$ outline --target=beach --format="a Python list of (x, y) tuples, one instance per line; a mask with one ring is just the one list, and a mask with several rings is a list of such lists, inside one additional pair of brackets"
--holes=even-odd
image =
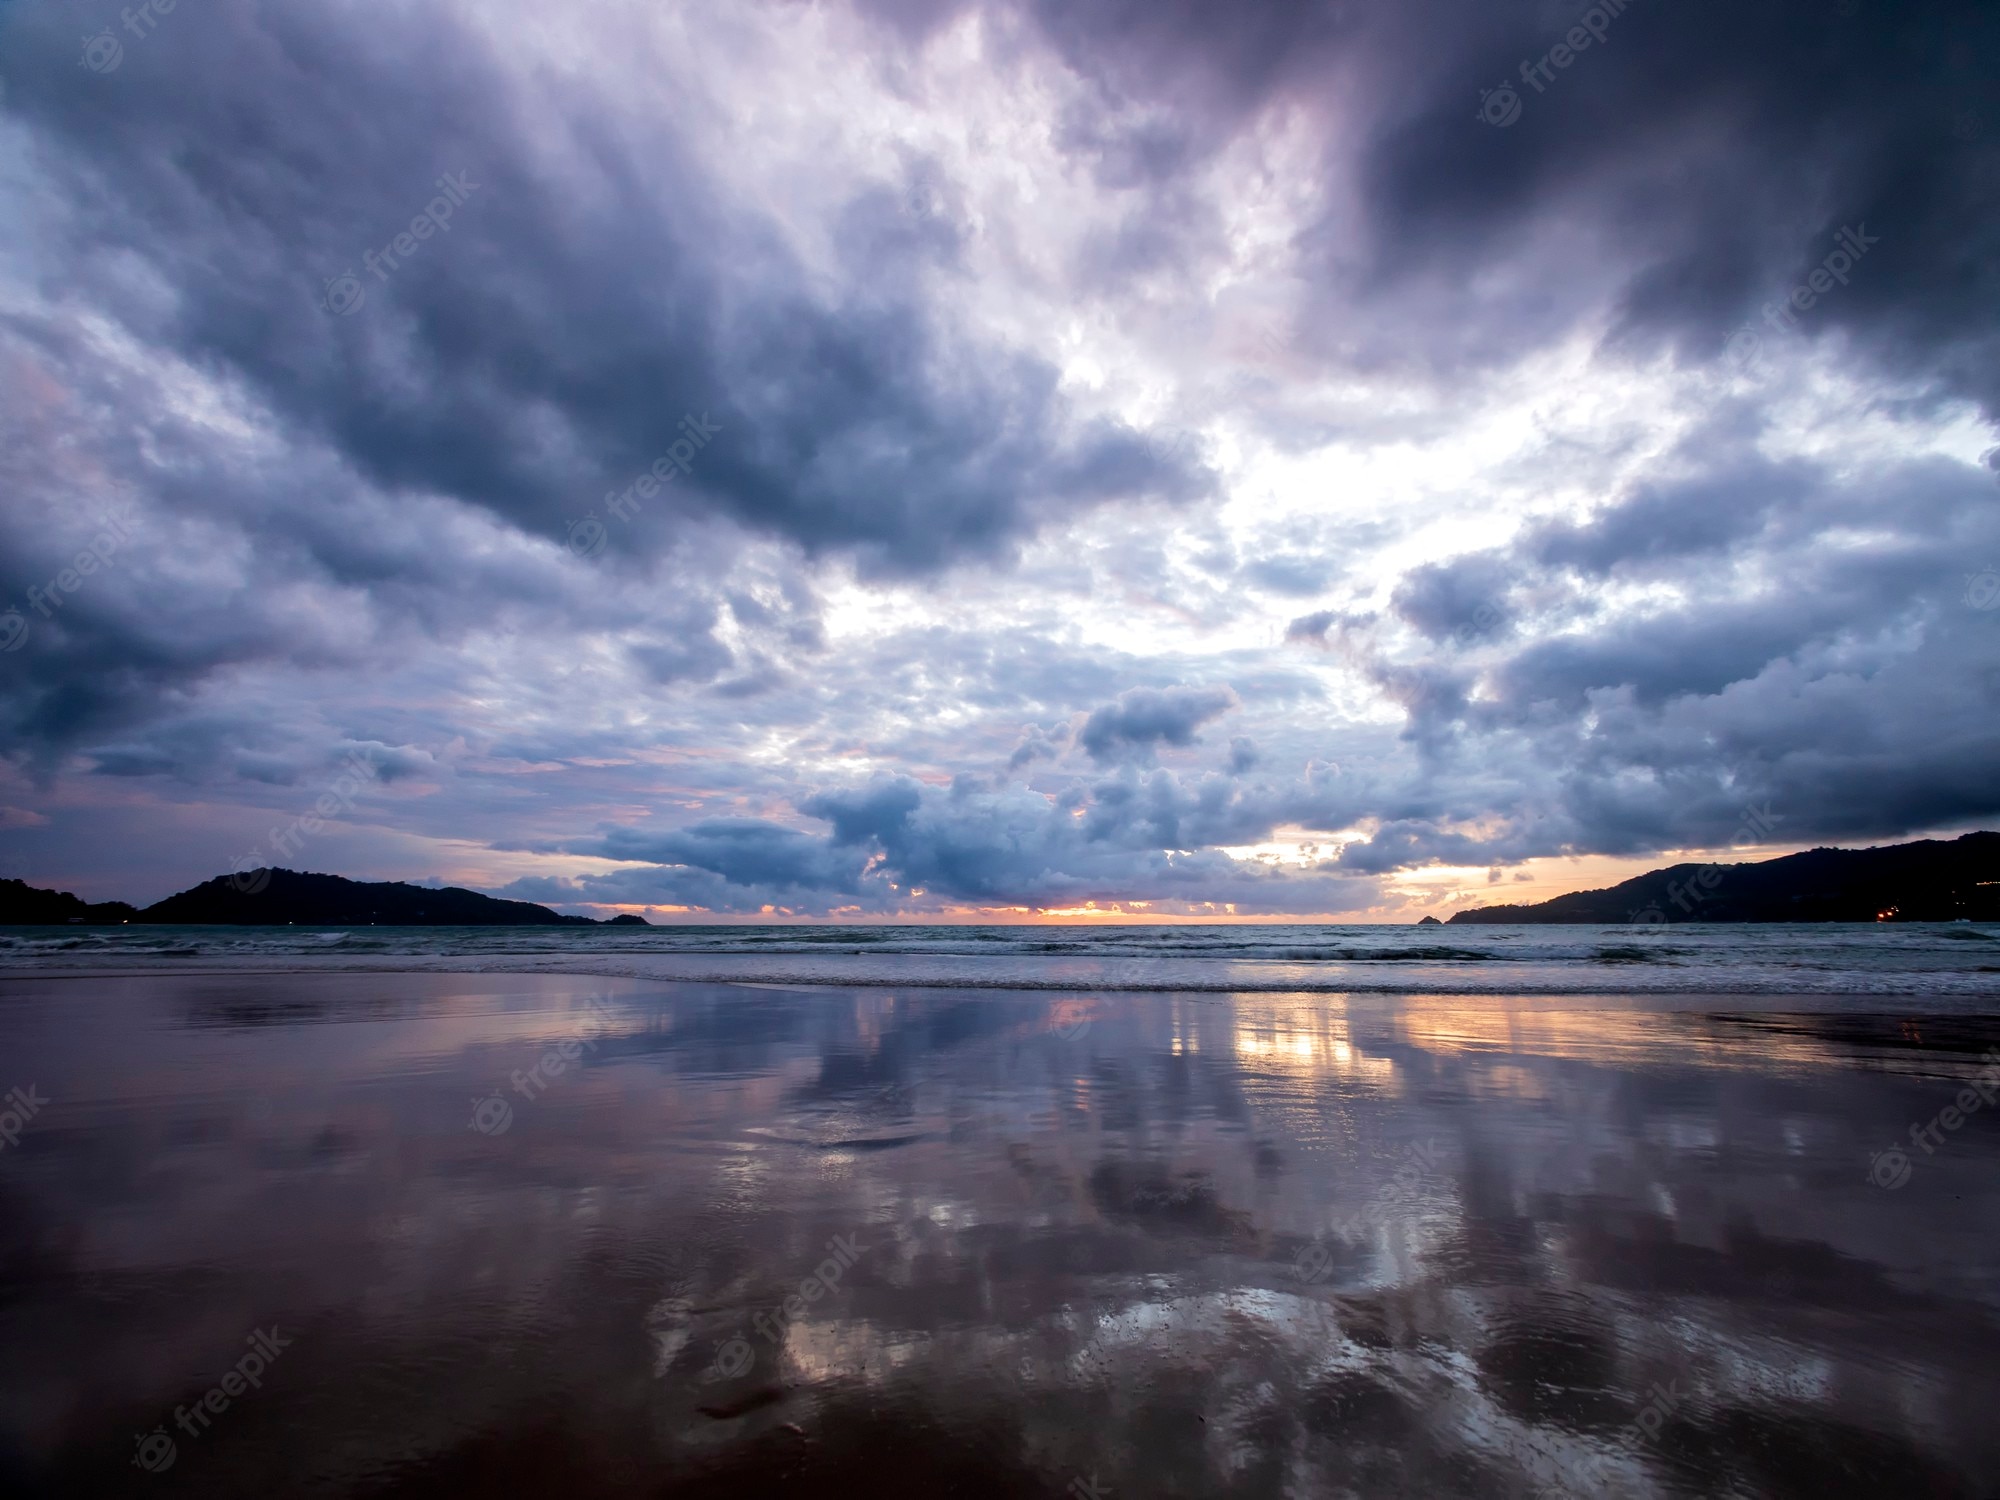
[[(181, 958), (67, 949), (0, 976), (0, 1085), (35, 1103), (0, 1150), (2, 1481), (10, 1493), (64, 1495), (849, 1494), (862, 1485), (965, 1495), (1988, 1495), (2000, 1476), (1993, 1365), (2000, 1283), (1994, 1002), (1975, 958), (1883, 992), (1759, 993), (1749, 966), (1728, 994), (1167, 989), (1021, 983), (1027, 954), (968, 984), (962, 939), (916, 934), (847, 984), (782, 981), (764, 970), (847, 957), (823, 952), (540, 954), (573, 967), (740, 961), (748, 982), (535, 972), (523, 952), (467, 956), (486, 937), (388, 934), (349, 970), (219, 948), (273, 933), (180, 934)], [(1905, 932), (1878, 977), (1985, 944)], [(1164, 939), (1108, 962), (1279, 967), (1306, 959), (1163, 953)], [(1850, 930), (1792, 937), (1793, 948), (1882, 942)], [(1045, 964), (1095, 964), (1085, 934)], [(413, 972), (419, 962), (499, 965), (494, 972)], [(888, 957), (918, 977), (883, 982)]]

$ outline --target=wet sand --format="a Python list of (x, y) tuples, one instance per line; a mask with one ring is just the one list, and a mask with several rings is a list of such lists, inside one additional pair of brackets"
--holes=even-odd
[(1982, 1070), (2000, 1023), (1844, 1006), (1464, 997), (814, 990), (526, 975), (309, 974), (0, 979), (0, 1085), (22, 1118), (0, 1150), (0, 1489), (12, 1495), (611, 1496), (909, 1493), (968, 1495), (1989, 1495), (2000, 1491), (2000, 1129)]

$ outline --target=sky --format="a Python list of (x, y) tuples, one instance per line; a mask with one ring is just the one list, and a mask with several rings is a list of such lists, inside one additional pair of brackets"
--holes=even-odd
[(2000, 83), (2000, 10), (1969, 3), (1451, 0), (562, 3), (0, 0), (0, 875), (137, 903), (255, 864), (469, 886), (598, 915), (633, 909), (660, 920), (1408, 919), (1597, 885), (1685, 856), (1738, 858), (1954, 833), (2000, 821)]

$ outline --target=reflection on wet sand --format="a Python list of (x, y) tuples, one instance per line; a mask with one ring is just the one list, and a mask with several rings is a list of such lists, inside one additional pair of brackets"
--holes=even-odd
[[(1951, 1101), (1991, 1038), (1979, 1022), (1653, 1010), (1640, 1003), (1369, 996), (1029, 995), (639, 985), (560, 976), (320, 975), (295, 977), (13, 981), (0, 986), (0, 1057), (52, 1101), (29, 1138), (0, 1156), (0, 1482), (10, 1493), (633, 1496), (850, 1493), (862, 1484), (975, 1495), (1991, 1494), (2000, 1475), (1993, 1369), (2000, 1265), (1994, 1110), (1974, 1112), (1928, 1153), (1909, 1134)], [(292, 1342), (260, 1383), (190, 1432), (177, 1421), (239, 1356), (246, 1334), (275, 1326)], [(1917, 1160), (1899, 1187), (1871, 1180), (1870, 1158), (1897, 1144)]]

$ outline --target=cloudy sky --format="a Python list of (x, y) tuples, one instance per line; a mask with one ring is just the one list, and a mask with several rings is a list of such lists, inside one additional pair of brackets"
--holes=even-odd
[[(144, 902), (246, 862), (473, 885), (583, 910), (822, 916), (1364, 914), (1393, 918), (1604, 883), (1682, 852), (1726, 848), (1754, 808), (1775, 820), (1763, 852), (1958, 831), (2000, 818), (2000, 218), (2000, 11), (1968, 0), (1633, 0), (1619, 8), (1504, 0), (463, 4), (0, 1), (0, 875)], [(322, 828), (297, 829), (331, 787), (341, 803)]]

